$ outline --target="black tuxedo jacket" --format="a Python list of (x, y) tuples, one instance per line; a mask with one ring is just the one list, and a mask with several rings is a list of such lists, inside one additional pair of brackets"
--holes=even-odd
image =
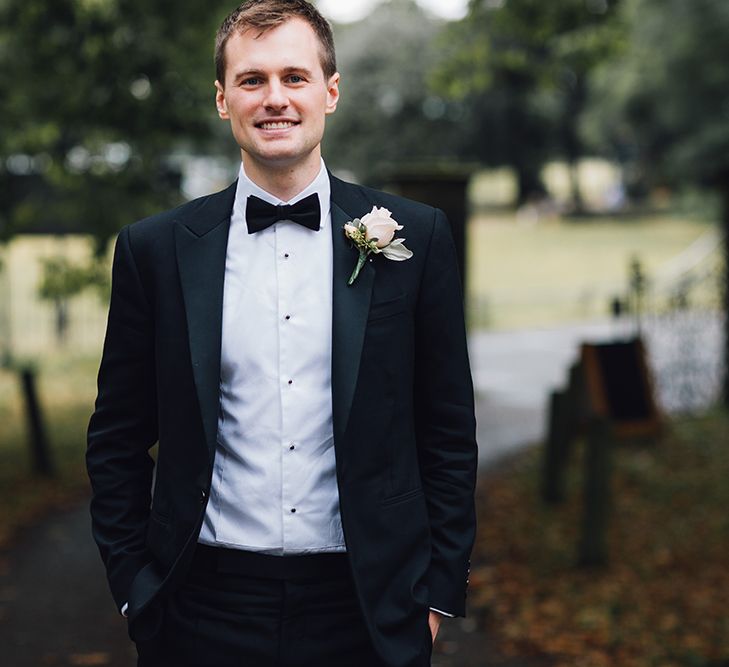
[[(469, 557), (475, 533), (474, 490), (477, 460), (473, 395), (466, 343), (460, 279), (449, 225), (441, 210), (347, 183), (332, 176), (333, 291), (332, 388), (334, 444), (342, 523), (358, 597), (375, 646), (391, 667), (409, 666), (421, 649), (429, 606), (463, 616)], [(160, 599), (183, 581), (199, 534), (211, 482), (218, 414), (222, 310), (226, 247), (236, 184), (227, 189), (124, 228), (118, 237), (113, 265), (110, 313), (98, 381), (98, 396), (88, 432), (87, 466), (93, 489), (91, 508), (94, 537), (101, 551), (117, 606), (129, 603), (130, 634), (137, 640), (154, 626)], [(370, 211), (373, 205), (389, 208), (414, 256), (400, 263), (373, 254), (352, 286), (346, 283), (359, 255), (343, 234), (343, 224)], [(158, 441), (156, 466), (148, 451)]]

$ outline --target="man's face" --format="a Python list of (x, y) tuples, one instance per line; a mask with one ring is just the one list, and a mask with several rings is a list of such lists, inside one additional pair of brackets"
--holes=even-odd
[(339, 74), (326, 79), (320, 61), (320, 44), (312, 28), (303, 19), (293, 18), (261, 35), (255, 29), (232, 35), (225, 46), (226, 69), (224, 86), (216, 80), (216, 102), (220, 118), (231, 121), (232, 132), (246, 159), (252, 161), (251, 167), (264, 170), (318, 165), (326, 115), (333, 113), (337, 107)]

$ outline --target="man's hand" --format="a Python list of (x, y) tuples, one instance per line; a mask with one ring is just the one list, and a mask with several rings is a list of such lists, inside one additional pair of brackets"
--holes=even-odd
[(434, 611), (430, 611), (428, 621), (433, 643), (434, 643), (439, 630), (440, 624), (442, 620), (442, 615)]

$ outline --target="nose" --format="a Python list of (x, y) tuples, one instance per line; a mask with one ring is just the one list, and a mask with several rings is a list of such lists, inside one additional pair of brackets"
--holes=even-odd
[(281, 81), (274, 79), (270, 81), (264, 101), (264, 106), (267, 108), (280, 110), (288, 106), (288, 97), (284, 86)]

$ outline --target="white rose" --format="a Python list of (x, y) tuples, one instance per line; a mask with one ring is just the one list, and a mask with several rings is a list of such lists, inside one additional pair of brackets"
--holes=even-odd
[(414, 253), (404, 246), (405, 238), (394, 238), (395, 232), (404, 228), (393, 220), (389, 210), (374, 206), (371, 212), (344, 225), (343, 231), (347, 237), (351, 239), (353, 245), (358, 251), (359, 257), (347, 284), (352, 285), (366, 261), (369, 253), (383, 254), (386, 259), (397, 261), (408, 260)]
[(361, 218), (361, 222), (365, 225), (366, 231), (365, 236), (366, 240), (377, 239), (376, 244), (377, 248), (383, 248), (389, 244), (394, 238), (395, 231), (402, 229), (403, 227), (395, 222), (391, 217), (391, 213), (388, 209), (384, 208), (373, 207), (372, 211)]

